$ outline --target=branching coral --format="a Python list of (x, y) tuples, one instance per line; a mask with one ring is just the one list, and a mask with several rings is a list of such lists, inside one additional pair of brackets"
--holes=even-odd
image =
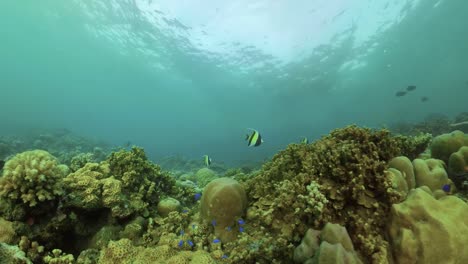
[(12, 158), (5, 164), (3, 176), (0, 180), (0, 197), (8, 199), (13, 203), (22, 203), (34, 207), (39, 203), (54, 199), (63, 194), (62, 183), (61, 181), (68, 171), (67, 167), (63, 165), (59, 165), (57, 159), (44, 150), (35, 150), (21, 153)]

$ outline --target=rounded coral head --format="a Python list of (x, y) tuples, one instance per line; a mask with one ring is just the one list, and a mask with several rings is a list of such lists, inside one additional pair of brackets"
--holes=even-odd
[(219, 178), (212, 181), (205, 187), (201, 200), (201, 215), (204, 220), (208, 222), (215, 223), (216, 227), (214, 228), (224, 228), (235, 224), (235, 221), (243, 215), (247, 206), (247, 197), (244, 189), (237, 181), (230, 178), (222, 177), (224, 178)]

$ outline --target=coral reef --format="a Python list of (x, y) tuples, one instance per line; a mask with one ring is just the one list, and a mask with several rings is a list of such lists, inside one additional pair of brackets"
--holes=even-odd
[[(268, 238), (268, 233), (276, 237), (271, 247), (276, 248), (277, 252), (262, 252), (265, 256), (280, 254), (274, 258), (287, 259), (292, 257), (287, 249), (290, 239), (304, 234), (310, 226), (317, 228), (328, 222), (339, 223), (348, 229), (358, 252), (366, 259), (377, 261), (386, 259), (388, 254), (388, 244), (382, 236), (387, 215), (392, 204), (401, 200), (401, 196), (394, 190), (392, 181), (384, 172), (387, 168), (385, 163), (395, 157), (403, 155), (413, 159), (426, 148), (430, 140), (429, 134), (416, 137), (392, 136), (388, 130), (374, 130), (350, 126), (332, 131), (329, 135), (311, 144), (292, 144), (275, 156), (271, 162), (266, 164), (256, 177), (246, 182), (248, 189), (248, 196), (252, 198), (246, 219), (257, 227), (252, 236)], [(309, 208), (312, 202), (306, 203), (297, 197), (310, 195), (307, 187), (314, 182), (319, 185), (314, 190), (322, 195), (312, 194), (324, 205), (320, 212)], [(258, 231), (263, 228), (269, 232)]]
[(35, 150), (21, 153), (15, 156), (4, 165), (3, 176), (0, 180), (0, 198), (11, 200), (10, 203), (19, 204), (25, 204), (30, 207), (34, 207), (40, 203), (54, 199), (63, 194), (63, 189), (61, 183), (62, 178), (67, 174), (68, 168), (63, 165), (59, 165), (57, 159), (47, 152), (42, 150)]
[(407, 199), (403, 202), (392, 206), (390, 224), (388, 230), (396, 263), (468, 263), (468, 251), (465, 250), (468, 243), (468, 213), (468, 205), (457, 197), (449, 195), (437, 199), (433, 197), (431, 191), (426, 188), (418, 188), (410, 191)]

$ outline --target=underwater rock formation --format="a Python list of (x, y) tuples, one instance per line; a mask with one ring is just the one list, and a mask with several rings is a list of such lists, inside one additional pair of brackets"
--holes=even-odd
[(432, 196), (431, 191), (426, 188), (418, 188), (410, 191), (407, 199), (403, 202), (392, 206), (390, 224), (388, 230), (393, 251), (393, 256), (396, 263), (468, 263), (468, 252), (465, 247), (468, 245), (468, 205), (460, 199), (452, 195), (444, 196), (438, 199)]

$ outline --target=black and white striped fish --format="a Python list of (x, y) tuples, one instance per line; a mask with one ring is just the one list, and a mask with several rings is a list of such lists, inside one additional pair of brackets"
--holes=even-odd
[(252, 130), (252, 132), (249, 136), (249, 134), (247, 134), (245, 140), (249, 141), (248, 142), (248, 146), (251, 147), (251, 146), (255, 147), (259, 146), (264, 142), (260, 134), (257, 130), (248, 128), (250, 129), (248, 130)]

